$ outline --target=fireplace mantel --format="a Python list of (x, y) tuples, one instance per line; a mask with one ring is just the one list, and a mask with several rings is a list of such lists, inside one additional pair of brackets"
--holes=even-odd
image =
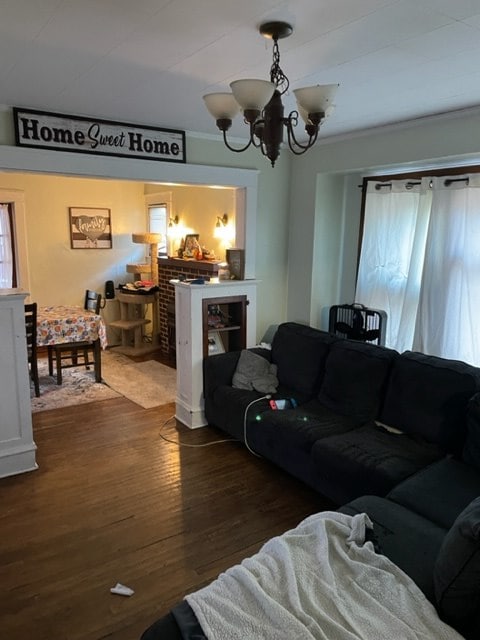
[(158, 261), (159, 267), (164, 266), (172, 268), (190, 268), (214, 274), (218, 272), (219, 265), (221, 261), (200, 260), (168, 257), (160, 257)]

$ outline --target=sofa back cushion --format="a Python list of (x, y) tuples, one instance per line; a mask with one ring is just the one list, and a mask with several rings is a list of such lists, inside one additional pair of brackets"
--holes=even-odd
[(396, 351), (367, 343), (345, 340), (340, 340), (332, 345), (326, 361), (324, 379), (318, 396), (320, 401), (330, 409), (341, 414), (357, 418), (359, 423), (374, 419), (378, 417), (390, 368), (394, 359), (399, 355)]
[(480, 472), (480, 392), (474, 395), (469, 401), (467, 409), (467, 434), (465, 444), (463, 451), (463, 460), (468, 464)]
[(444, 539), (434, 566), (434, 588), (437, 605), (440, 615), (444, 620), (469, 637), (480, 638), (480, 616), (479, 612), (480, 602), (480, 497), (473, 500), (458, 517)]
[(412, 352), (405, 352), (397, 358), (392, 369), (381, 417), (381, 422), (441, 446), (444, 451), (456, 454), (461, 453), (466, 433), (466, 409), (469, 400), (480, 387), (480, 370), (463, 362)]
[(272, 342), (271, 362), (277, 365), (277, 376), (281, 386), (304, 396), (313, 397), (317, 393), (324, 371), (325, 360), (331, 344), (337, 339), (330, 334), (302, 324), (292, 322), (279, 325)]

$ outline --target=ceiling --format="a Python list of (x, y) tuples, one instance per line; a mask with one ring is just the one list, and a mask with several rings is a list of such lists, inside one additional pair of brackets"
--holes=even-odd
[[(291, 89), (316, 84), (340, 83), (334, 113), (321, 128), (324, 137), (480, 105), (480, 0), (293, 0), (289, 2), (266, 0), (0, 0), (0, 100), (1, 104), (214, 134), (218, 131), (201, 98), (205, 93), (227, 89), (230, 81), (241, 78), (269, 78), (273, 43), (258, 34), (258, 25), (269, 20), (286, 20), (294, 26), (293, 36), (279, 41), (282, 68), (290, 80)], [(238, 116), (231, 134), (243, 137), (245, 127)], [(293, 94), (285, 98), (286, 109), (294, 109)]]

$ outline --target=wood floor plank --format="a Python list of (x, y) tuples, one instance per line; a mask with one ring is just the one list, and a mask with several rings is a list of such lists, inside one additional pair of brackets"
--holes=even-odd
[[(137, 640), (144, 629), (188, 593), (208, 584), (218, 573), (258, 550), (265, 540), (294, 526), (307, 515), (332, 506), (309, 489), (265, 460), (252, 456), (240, 443), (232, 442), (193, 449), (165, 442), (160, 435), (190, 444), (201, 444), (226, 437), (211, 427), (190, 430), (172, 420), (174, 404), (146, 410), (123, 398), (35, 413), (33, 420), (39, 470), (0, 480), (0, 584), (3, 592), (0, 607), (0, 636), (13, 640)], [(131, 599), (112, 595), (109, 590), (118, 581), (136, 590)]]

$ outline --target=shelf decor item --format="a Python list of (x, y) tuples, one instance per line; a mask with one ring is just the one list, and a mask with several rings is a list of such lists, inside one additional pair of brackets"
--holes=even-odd
[(186, 234), (183, 251), (183, 257), (196, 257), (195, 254), (198, 250), (199, 246), (199, 234)]
[(213, 355), (223, 353), (225, 353), (225, 349), (220, 333), (216, 331), (211, 331), (208, 335), (208, 355)]
[(230, 274), (230, 278), (236, 280), (244, 280), (245, 264), (245, 251), (242, 249), (226, 249), (226, 257), (229, 268)]

